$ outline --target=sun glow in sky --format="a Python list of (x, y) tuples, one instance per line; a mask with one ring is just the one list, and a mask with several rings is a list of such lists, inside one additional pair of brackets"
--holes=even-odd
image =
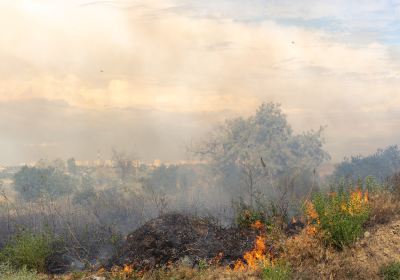
[(43, 157), (53, 158), (57, 157), (96, 158), (99, 150), (107, 157), (112, 147), (134, 152), (144, 159), (178, 160), (185, 157), (185, 146), (194, 138), (198, 138), (214, 124), (228, 117), (252, 114), (261, 102), (280, 102), (295, 131), (318, 129), (320, 125), (326, 126), (326, 147), (335, 162), (348, 154), (369, 153), (380, 147), (400, 142), (400, 1), (346, 1), (202, 0), (138, 0), (110, 1), (12, 0), (0, 2), (0, 129), (0, 147), (3, 153), (0, 163), (16, 163), (33, 161)]

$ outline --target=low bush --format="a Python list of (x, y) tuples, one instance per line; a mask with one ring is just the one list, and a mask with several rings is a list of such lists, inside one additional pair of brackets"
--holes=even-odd
[(400, 263), (399, 261), (395, 261), (381, 267), (380, 272), (381, 277), (385, 280), (396, 280), (400, 279)]
[(16, 235), (13, 239), (9, 241), (0, 253), (0, 261), (8, 263), (17, 269), (25, 268), (41, 272), (45, 272), (47, 258), (51, 255), (52, 251), (51, 244), (52, 246), (52, 239), (49, 235), (43, 234), (35, 234), (28, 232), (23, 232), (23, 233)]
[(336, 247), (341, 248), (352, 243), (362, 234), (364, 223), (368, 220), (370, 211), (368, 201), (368, 192), (363, 193), (360, 189), (350, 191), (336, 192), (325, 194), (319, 193), (314, 196), (311, 201), (307, 201), (305, 205), (305, 213), (308, 224), (308, 231), (310, 234), (319, 233), (327, 243)]

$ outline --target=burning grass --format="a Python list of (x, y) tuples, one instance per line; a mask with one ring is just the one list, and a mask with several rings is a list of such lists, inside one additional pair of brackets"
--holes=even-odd
[[(357, 188), (351, 191), (316, 195), (304, 204), (304, 217), (296, 217), (307, 225), (301, 232), (287, 235), (277, 223), (266, 224), (260, 220), (256, 220), (246, 227), (223, 228), (208, 220), (180, 214), (166, 214), (150, 221), (137, 230), (128, 235), (122, 255), (116, 256), (110, 266), (96, 271), (72, 273), (50, 279), (76, 280), (80, 279), (115, 280), (142, 279), (331, 279), (379, 279), (379, 268), (383, 265), (400, 258), (398, 251), (400, 244), (399, 220), (394, 216), (384, 223), (380, 223), (376, 220), (380, 209), (389, 209), (384, 215), (388, 216), (392, 213), (397, 213), (398, 201), (388, 192), (381, 191), (368, 194)], [(364, 224), (368, 219), (368, 233), (363, 238)], [(297, 224), (298, 220), (294, 219), (289, 224)]]
[(291, 271), (289, 266), (280, 255), (280, 246), (275, 235), (274, 237), (274, 231), (270, 231), (270, 238), (263, 223), (259, 219), (251, 225), (251, 228), (256, 229), (259, 233), (255, 240), (253, 249), (244, 253), (243, 258), (236, 261), (233, 267), (233, 271), (240, 272), (261, 272), (262, 279), (289, 279)]

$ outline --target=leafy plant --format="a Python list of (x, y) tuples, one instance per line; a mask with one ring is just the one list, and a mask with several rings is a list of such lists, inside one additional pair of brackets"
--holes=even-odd
[(262, 212), (249, 209), (244, 209), (238, 213), (236, 218), (236, 222), (239, 227), (242, 228), (249, 228), (258, 221), (262, 222), (263, 224), (265, 221), (265, 217), (263, 213)]
[(400, 263), (399, 261), (395, 261), (381, 267), (380, 271), (380, 275), (386, 280), (396, 280), (400, 279)]
[(28, 232), (24, 232), (17, 235), (11, 240), (7, 244), (0, 253), (0, 260), (8, 263), (18, 269), (25, 268), (41, 272), (45, 272), (46, 262), (47, 258), (51, 255), (52, 251), (51, 244), (52, 243), (51, 239), (48, 235), (42, 234), (39, 235)]
[(305, 212), (308, 223), (308, 232), (312, 234), (320, 232), (327, 243), (333, 245), (338, 248), (341, 248), (354, 242), (363, 232), (363, 224), (368, 220), (370, 211), (368, 203), (368, 192), (363, 193), (359, 190), (338, 192), (340, 193), (333, 192), (328, 194), (317, 193), (311, 201), (306, 202), (305, 207)]
[(209, 263), (204, 259), (200, 259), (198, 263), (199, 270), (203, 271), (208, 269), (209, 267)]

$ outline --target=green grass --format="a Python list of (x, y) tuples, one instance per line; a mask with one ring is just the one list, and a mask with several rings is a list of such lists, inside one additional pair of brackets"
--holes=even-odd
[(263, 268), (262, 275), (262, 279), (265, 280), (287, 280), (291, 278), (291, 270), (289, 265), (285, 264), (279, 264), (271, 267), (267, 267)]
[(0, 253), (0, 261), (7, 263), (18, 269), (26, 268), (31, 270), (35, 270), (41, 272), (45, 272), (46, 268), (46, 260), (50, 255), (52, 251), (51, 244), (51, 239), (49, 236), (42, 234), (39, 235), (28, 232), (24, 232), (15, 236), (14, 238), (7, 243)]
[(381, 267), (380, 271), (380, 275), (382, 276), (384, 280), (399, 280), (400, 278), (400, 263), (399, 261), (395, 261), (395, 262), (390, 263)]
[(29, 270), (25, 267), (18, 270), (14, 269), (10, 264), (4, 263), (0, 265), (0, 279), (3, 280), (38, 280), (40, 279), (36, 272)]

